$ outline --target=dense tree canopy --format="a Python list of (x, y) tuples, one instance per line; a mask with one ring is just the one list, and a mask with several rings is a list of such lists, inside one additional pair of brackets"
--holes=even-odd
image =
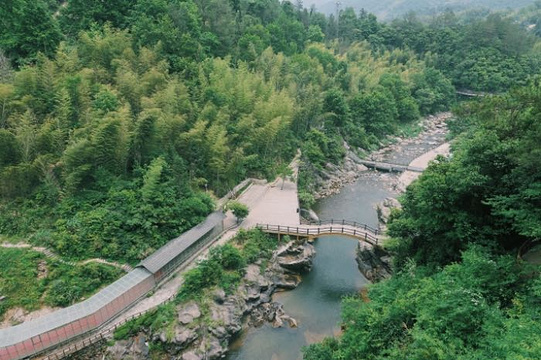
[[(67, 258), (100, 257), (134, 263), (201, 220), (214, 209), (213, 196), (221, 196), (246, 177), (272, 178), (281, 172), (300, 147), (303, 153), (299, 198), (310, 204), (314, 183), (310, 174), (344, 158), (344, 141), (356, 152), (377, 148), (382, 138), (416, 122), (420, 116), (446, 110), (455, 103), (455, 88), (499, 93), (528, 83), (539, 74), (540, 44), (534, 32), (502, 15), (460, 17), (449, 11), (424, 24), (412, 13), (389, 24), (379, 23), (374, 15), (347, 8), (330, 17), (302, 7), (302, 2), (271, 0), (172, 0), (102, 1), (8, 0), (0, 3), (0, 233), (53, 249)], [(509, 258), (500, 255), (539, 235), (539, 142), (539, 87), (535, 86), (464, 108), (462, 128), (472, 127), (460, 137), (453, 160), (440, 160), (405, 194), (403, 211), (395, 217), (390, 229), (397, 241), (397, 263), (404, 274), (374, 290), (369, 307), (361, 307), (359, 300), (348, 300), (344, 318), (348, 331), (342, 339), (308, 349), (306, 357), (318, 359), (396, 356), (403, 347), (411, 357), (480, 358), (490, 353), (494, 359), (513, 341), (539, 340), (522, 329), (533, 324), (537, 310), (521, 310), (517, 304), (534, 304), (539, 295), (539, 282), (518, 280)], [(61, 297), (63, 293), (73, 294), (61, 281), (53, 288), (59, 303), (66, 304), (84, 295)], [(472, 280), (476, 274), (493, 269), (499, 272), (485, 281), (490, 291)], [(450, 285), (451, 277), (462, 272), (469, 275)], [(445, 290), (468, 297), (444, 298)], [(248, 258), (254, 261), (259, 251), (253, 248)], [(528, 15), (528, 25), (537, 18), (534, 11)], [(379, 349), (362, 348), (367, 344), (381, 345)], [(362, 326), (374, 323), (374, 333)], [(439, 267), (445, 269), (438, 275), (432, 270)], [(409, 267), (411, 258), (420, 266)], [(431, 316), (442, 321), (430, 324)], [(419, 293), (411, 289), (426, 285)], [(403, 294), (408, 302), (394, 295)]]
[[(2, 82), (0, 86), (0, 187), (1, 205), (0, 228), (3, 233), (28, 237), (38, 244), (47, 244), (68, 257), (103, 257), (134, 262), (195, 223), (213, 209), (210, 198), (203, 190), (211, 189), (217, 196), (226, 192), (246, 176), (273, 177), (301, 146), (307, 164), (320, 168), (328, 162), (341, 162), (344, 139), (357, 148), (374, 148), (382, 137), (396, 131), (401, 124), (416, 121), (421, 113), (444, 110), (455, 98), (441, 74), (406, 50), (375, 51), (369, 43), (351, 43), (344, 52), (343, 45), (317, 42), (327, 39), (325, 17), (279, 1), (223, 2), (208, 0), (140, 0), (136, 2), (85, 2), (72, 0), (58, 11), (53, 4), (39, 13), (48, 19), (35, 21), (52, 33), (39, 30), (51, 45), (43, 46), (20, 37), (38, 30), (24, 27), (23, 14), (46, 3), (15, 1), (2, 26), (19, 30), (2, 32)], [(361, 14), (361, 18), (377, 31), (381, 27), (369, 14)], [(11, 71), (9, 58), (18, 71)]]
[(526, 240), (538, 238), (541, 227), (541, 214), (538, 207), (540, 195), (539, 186), (541, 179), (538, 169), (541, 164), (539, 159), (541, 128), (537, 117), (540, 111), (539, 85), (532, 85), (503, 97), (490, 98), (478, 105), (469, 105), (464, 107), (461, 114), (472, 128), (461, 136), (455, 146), (452, 160), (440, 160), (438, 164), (429, 168), (424, 176), (408, 190), (403, 200), (404, 211), (396, 217), (390, 228), (392, 235), (402, 238), (400, 257), (412, 257), (422, 264), (435, 263), (443, 265), (457, 260), (458, 254), (470, 243), (479, 243), (500, 251), (510, 250), (521, 246)]

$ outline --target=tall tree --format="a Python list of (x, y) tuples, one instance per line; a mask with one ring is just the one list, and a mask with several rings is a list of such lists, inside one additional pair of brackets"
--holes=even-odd
[(47, 5), (43, 0), (28, 1), (24, 0), (9, 0), (2, 3), (0, 7), (0, 46), (15, 65), (19, 66), (34, 61), (38, 53), (41, 52), (49, 56), (53, 55), (62, 37), (59, 26), (55, 18), (51, 14)]

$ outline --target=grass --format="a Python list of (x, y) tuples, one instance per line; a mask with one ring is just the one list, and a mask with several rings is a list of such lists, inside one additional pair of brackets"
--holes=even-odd
[(23, 240), (24, 239), (12, 236), (8, 236), (2, 235), (0, 233), (0, 244), (4, 243), (15, 244), (22, 242)]
[(7, 310), (18, 307), (28, 311), (38, 310), (45, 305), (57, 307), (65, 307), (89, 297), (103, 286), (110, 283), (118, 278), (123, 274), (122, 270), (107, 265), (92, 263), (81, 266), (74, 266), (63, 264), (45, 257), (45, 255), (28, 249), (0, 248), (0, 296), (6, 296), (4, 300), (0, 301), (0, 319), (2, 319)]
[(403, 124), (400, 124), (398, 128), (397, 135), (406, 138), (412, 138), (418, 136), (423, 130), (423, 126), (421, 125), (423, 124), (418, 121), (415, 121), (407, 123)]
[(0, 302), (0, 319), (8, 309), (15, 307), (21, 307), (28, 311), (37, 310), (41, 305), (41, 298), (45, 289), (44, 281), (38, 278), (38, 267), (39, 263), (45, 261), (45, 256), (39, 253), (22, 249), (1, 248), (0, 251), (0, 296), (5, 296), (6, 298)]

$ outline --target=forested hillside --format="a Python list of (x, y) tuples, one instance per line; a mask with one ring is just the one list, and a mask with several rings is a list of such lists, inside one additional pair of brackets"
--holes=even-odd
[(171, 0), (93, 1), (15, 0), (0, 3), (0, 233), (10, 241), (21, 241), (47, 247), (68, 258), (100, 257), (133, 264), (200, 220), (214, 209), (212, 195), (221, 196), (246, 176), (273, 178), (300, 147), (304, 154), (303, 200), (310, 202), (309, 172), (323, 167), (328, 162), (340, 163), (344, 154), (344, 141), (360, 152), (378, 147), (382, 138), (415, 124), (419, 117), (448, 109), (455, 101), (455, 87), (501, 93), (540, 73), (538, 39), (510, 21), (494, 15), (468, 23), (448, 12), (427, 25), (410, 16), (388, 25), (378, 22), (374, 15), (345, 8), (337, 20), (286, 1), (270, 0)]

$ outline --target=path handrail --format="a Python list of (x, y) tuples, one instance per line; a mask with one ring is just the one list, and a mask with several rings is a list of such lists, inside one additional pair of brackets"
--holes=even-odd
[(335, 226), (332, 225), (328, 226), (321, 226), (310, 228), (299, 226), (273, 225), (269, 224), (256, 224), (256, 227), (265, 232), (291, 235), (306, 236), (313, 236), (315, 237), (330, 234), (349, 235), (365, 241), (373, 245), (378, 245), (379, 239), (377, 236), (359, 227), (346, 227), (338, 224)]
[(308, 224), (311, 225), (316, 225), (320, 226), (325, 225), (346, 225), (364, 229), (371, 232), (375, 235), (379, 235), (380, 234), (380, 230), (365, 224), (354, 221), (352, 221), (341, 219), (340, 220), (336, 219), (332, 219), (328, 220), (320, 220), (316, 221), (310, 220)]

